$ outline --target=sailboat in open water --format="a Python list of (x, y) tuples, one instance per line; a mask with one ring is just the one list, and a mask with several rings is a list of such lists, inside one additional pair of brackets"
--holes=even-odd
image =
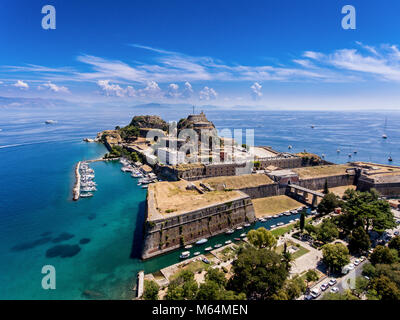
[(387, 123), (387, 117), (385, 117), (385, 119), (384, 132), (382, 136), (383, 139), (387, 139), (386, 131)]

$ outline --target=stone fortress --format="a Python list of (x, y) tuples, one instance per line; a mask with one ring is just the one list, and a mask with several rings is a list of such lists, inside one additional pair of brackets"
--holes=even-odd
[[(292, 201), (298, 205), (306, 204), (315, 206), (324, 194), (321, 193), (326, 182), (330, 190), (337, 188), (343, 191), (348, 187), (363, 191), (375, 188), (383, 197), (400, 197), (400, 167), (362, 162), (352, 162), (337, 165), (323, 160), (317, 156), (306, 152), (295, 154), (278, 152), (269, 147), (252, 147), (248, 149), (235, 145), (236, 150), (244, 154), (251, 153), (254, 166), (251, 172), (238, 174), (237, 168), (244, 167), (247, 163), (237, 163), (233, 161), (206, 164), (199, 162), (186, 164), (182, 162), (170, 163), (165, 157), (162, 161), (158, 155), (143, 158), (155, 160), (147, 162), (158, 176), (165, 181), (150, 184), (148, 188), (142, 258), (147, 259), (195, 242), (202, 238), (206, 238), (254, 221), (263, 216), (268, 206), (273, 206), (274, 201)], [(106, 131), (105, 144), (109, 149), (114, 145), (119, 145), (129, 150), (140, 153), (145, 156), (152, 144), (141, 136), (134, 141), (124, 141), (116, 131)], [(217, 134), (214, 126), (203, 113), (197, 115), (190, 115), (178, 122), (177, 129), (190, 128), (200, 133), (203, 128), (210, 137)], [(166, 149), (181, 144), (183, 140), (172, 141), (173, 137), (166, 136)], [(208, 155), (223, 159), (225, 150), (222, 146)], [(141, 128), (141, 132), (147, 132), (148, 128)], [(164, 127), (158, 129), (165, 130), (165, 123), (160, 124)]]

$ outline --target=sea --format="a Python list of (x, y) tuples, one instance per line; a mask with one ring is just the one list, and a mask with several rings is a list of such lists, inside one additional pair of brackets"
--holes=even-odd
[[(119, 162), (97, 162), (92, 164), (98, 189), (92, 198), (72, 202), (72, 189), (74, 182), (74, 167), (78, 161), (102, 157), (107, 152), (103, 144), (82, 142), (85, 137), (93, 138), (100, 131), (128, 124), (134, 115), (150, 114), (159, 115), (167, 121), (178, 120), (192, 112), (191, 108), (151, 107), (75, 108), (66, 109), (48, 108), (44, 109), (30, 108), (0, 110), (0, 299), (131, 299), (135, 297), (136, 278), (139, 271), (154, 272), (179, 261), (179, 250), (145, 261), (139, 260), (142, 243), (146, 190), (137, 185), (137, 180), (121, 170)], [(387, 164), (400, 165), (400, 112), (366, 111), (268, 111), (230, 110), (215, 108), (205, 108), (206, 117), (220, 129), (254, 129), (256, 145), (270, 146), (279, 151), (301, 152), (305, 150), (317, 154), (334, 163), (344, 163), (348, 161), (366, 161)], [(46, 290), (42, 288), (43, 266), (54, 266), (56, 273), (56, 288)], [(204, 247), (220, 243), (238, 236), (242, 231), (237, 231), (232, 236), (222, 235), (211, 238)], [(269, 227), (278, 221), (270, 220), (263, 225)], [(56, 124), (44, 124), (49, 119), (56, 120)], [(281, 217), (279, 221), (287, 221), (295, 217)], [(252, 228), (261, 226), (260, 221)], [(191, 251), (201, 250), (205, 248), (195, 248)], [(384, 132), (388, 138), (382, 139)], [(394, 161), (388, 161), (389, 155)]]

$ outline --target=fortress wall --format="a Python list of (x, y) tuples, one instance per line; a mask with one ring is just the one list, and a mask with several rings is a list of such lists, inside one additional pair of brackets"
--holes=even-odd
[(306, 179), (300, 179), (298, 184), (303, 187), (313, 190), (320, 190), (324, 188), (325, 182), (326, 180), (328, 183), (328, 188), (330, 188), (349, 185), (353, 185), (354, 184), (355, 176), (353, 175), (345, 174), (343, 175), (331, 176)]
[(248, 195), (250, 198), (254, 199), (258, 198), (275, 196), (280, 195), (280, 189), (278, 184), (274, 183), (274, 184), (263, 185), (255, 187), (245, 188), (238, 189)]
[[(234, 228), (247, 222), (253, 222), (255, 219), (255, 213), (251, 200), (247, 195), (243, 194), (241, 198), (207, 207), (168, 218), (146, 223), (142, 259), (147, 259), (195, 242), (202, 238), (206, 238), (210, 236), (225, 232), (229, 229)], [(152, 204), (148, 200), (147, 210), (152, 210)]]
[(363, 176), (361, 177), (360, 177), (357, 183), (357, 190), (362, 191), (368, 191), (372, 188), (375, 188), (381, 195), (386, 196), (391, 196), (398, 197), (400, 194), (400, 183), (375, 183), (374, 180), (364, 176)]
[(275, 158), (271, 158), (259, 159), (260, 164), (261, 168), (265, 168), (269, 166), (273, 166), (278, 167), (284, 169), (302, 167), (302, 158), (298, 157), (288, 158), (279, 157)]

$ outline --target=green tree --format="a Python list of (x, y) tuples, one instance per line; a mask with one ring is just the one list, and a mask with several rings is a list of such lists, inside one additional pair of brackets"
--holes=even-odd
[(395, 263), (391, 264), (377, 264), (375, 267), (375, 277), (379, 277), (379, 276), (383, 275), (387, 277), (396, 284), (399, 289), (400, 287), (400, 263)]
[(300, 228), (301, 232), (303, 232), (305, 225), (305, 212), (303, 212), (305, 211), (301, 212), (300, 219)]
[(387, 247), (378, 245), (374, 250), (370, 256), (370, 260), (373, 265), (380, 264), (391, 264), (397, 261), (398, 259), (398, 255), (396, 250), (395, 249), (391, 249)]
[(277, 241), (273, 234), (265, 228), (261, 227), (256, 230), (252, 230), (248, 232), (247, 237), (249, 242), (253, 245), (259, 248), (271, 248), (275, 246), (277, 242)]
[(348, 247), (350, 252), (353, 253), (358, 253), (365, 252), (370, 248), (371, 244), (371, 242), (368, 234), (367, 234), (362, 226), (357, 227), (359, 228), (354, 229), (349, 237), (349, 243)]
[(326, 178), (325, 180), (323, 192), (324, 194), (328, 194), (329, 193), (328, 182)]
[(394, 218), (389, 205), (387, 201), (379, 199), (379, 194), (372, 188), (369, 192), (350, 191), (346, 190), (344, 197), (345, 201), (343, 207), (345, 213), (339, 219), (340, 225), (345, 232), (349, 233), (354, 229), (361, 226), (368, 232), (371, 226), (374, 231), (382, 232), (395, 226)]
[(319, 279), (318, 275), (316, 271), (312, 269), (311, 269), (306, 272), (305, 277), (307, 284), (307, 288), (309, 284), (311, 282), (317, 281)]
[(333, 193), (330, 193), (326, 194), (318, 205), (317, 209), (319, 213), (324, 214), (328, 214), (332, 212), (333, 212), (336, 207), (340, 206), (341, 203), (339, 198)]
[(294, 300), (299, 297), (299, 296), (305, 292), (306, 288), (305, 282), (297, 275), (291, 279), (287, 279), (285, 282), (283, 287), (275, 294), (272, 297), (273, 300)]
[(317, 234), (318, 228), (311, 224), (312, 223), (308, 223), (305, 225), (305, 229), (310, 235)]
[(368, 291), (369, 284), (369, 280), (368, 280), (364, 277), (359, 276), (359, 277), (356, 278), (356, 286), (354, 290), (354, 293), (360, 298), (362, 294)]
[(339, 231), (335, 223), (334, 223), (329, 219), (325, 219), (321, 224), (321, 225), (317, 230), (317, 239), (325, 243), (331, 242), (332, 240), (336, 239), (339, 235)]
[(225, 287), (227, 283), (227, 280), (225, 276), (225, 273), (216, 268), (209, 268), (205, 277), (206, 280), (212, 281), (216, 283), (221, 286)]
[(371, 278), (375, 277), (376, 273), (376, 269), (371, 263), (367, 263), (363, 265), (363, 269), (362, 274), (365, 276), (369, 276), (367, 277)]
[(381, 300), (399, 300), (400, 298), (400, 291), (396, 284), (387, 277), (383, 275), (379, 277), (374, 279), (371, 284), (372, 288), (373, 289), (369, 292), (376, 296)]
[(330, 269), (334, 271), (341, 271), (342, 267), (343, 267), (350, 262), (349, 256), (349, 252), (348, 248), (341, 243), (336, 243), (338, 244), (327, 244), (322, 247), (323, 256), (323, 260)]
[(146, 300), (158, 300), (159, 285), (154, 281), (145, 280), (144, 282), (144, 286), (143, 299)]
[(277, 293), (282, 287), (288, 275), (285, 264), (282, 260), (282, 256), (266, 248), (261, 249), (257, 249), (253, 247), (244, 248), (239, 251), (237, 259), (232, 263), (233, 275), (228, 283), (228, 289), (234, 290), (236, 292), (242, 292), (246, 293), (247, 298), (263, 300), (269, 300), (273, 299), (273, 295)]
[(343, 293), (330, 293), (332, 292), (325, 293), (323, 297), (322, 296), (322, 300), (359, 300), (359, 298), (352, 294), (351, 290), (347, 290)]
[(167, 293), (165, 297), (166, 300), (191, 300), (195, 298), (197, 294), (198, 288), (197, 283), (194, 278), (194, 273), (188, 270), (183, 270), (169, 283)]
[(394, 249), (397, 250), (398, 254), (400, 254), (400, 236), (395, 236), (397, 237), (392, 238), (388, 244), (388, 246), (390, 249)]

